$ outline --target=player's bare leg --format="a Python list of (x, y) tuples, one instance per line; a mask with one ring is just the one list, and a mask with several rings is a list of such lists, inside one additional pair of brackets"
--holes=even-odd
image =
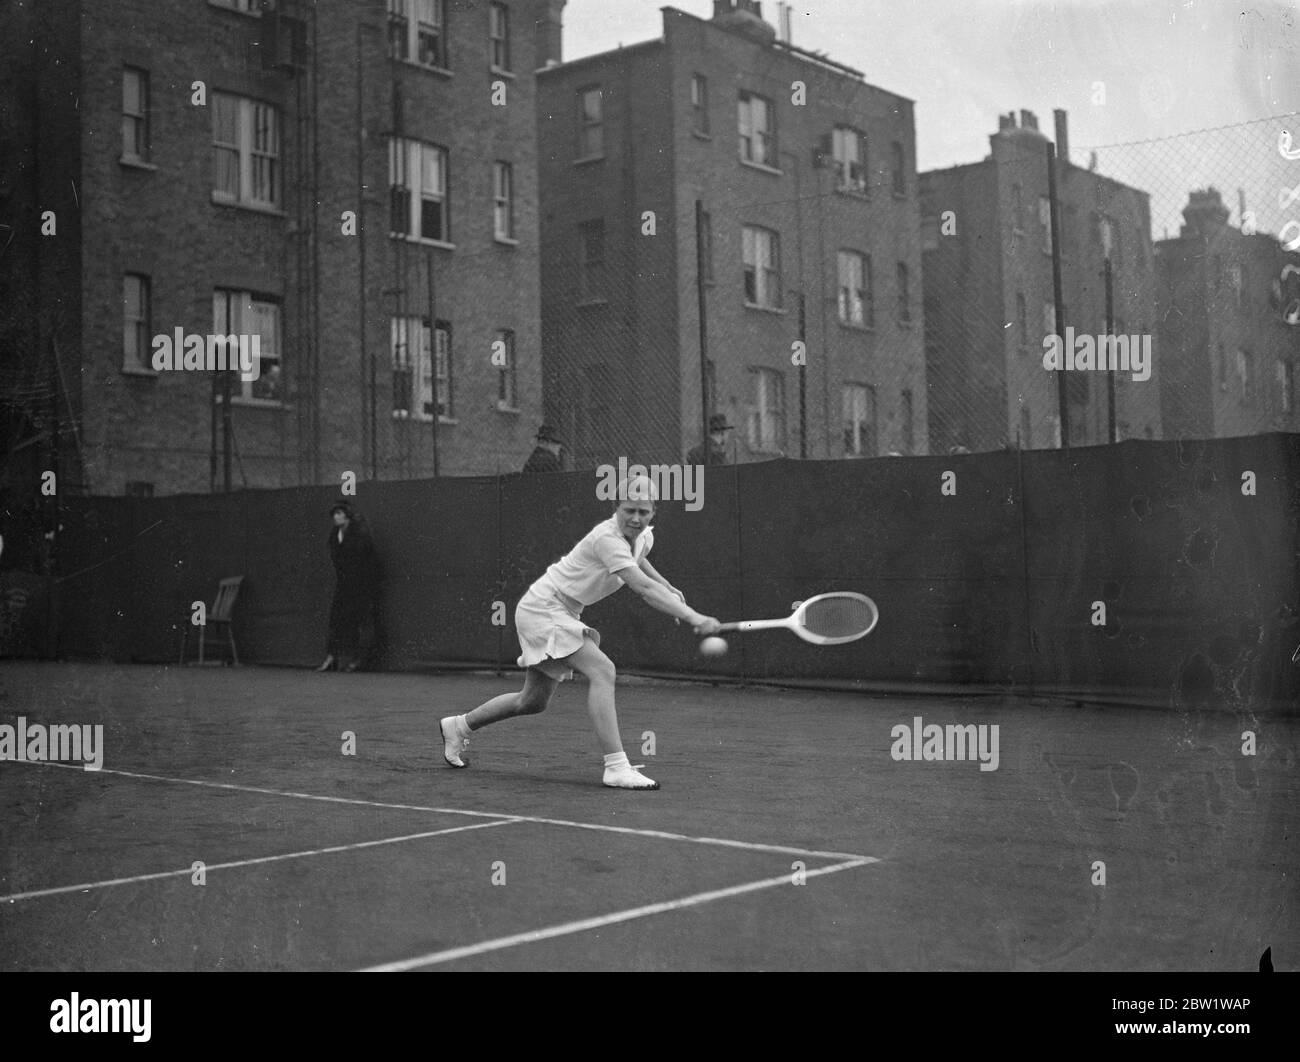
[(462, 755), (468, 744), (470, 733), (492, 723), (517, 716), (536, 714), (546, 709), (558, 685), (556, 680), (533, 668), (528, 668), (525, 673), (524, 687), (520, 692), (498, 695), (462, 716), (449, 716), (439, 721), (444, 743), (444, 758), (452, 767), (467, 767)]
[(658, 789), (658, 783), (648, 778), (631, 766), (623, 749), (615, 707), (615, 666), (590, 638), (585, 638), (583, 647), (565, 659), (568, 664), (585, 675), (589, 682), (588, 711), (604, 755), (605, 767), (603, 783), (609, 787), (638, 789)]

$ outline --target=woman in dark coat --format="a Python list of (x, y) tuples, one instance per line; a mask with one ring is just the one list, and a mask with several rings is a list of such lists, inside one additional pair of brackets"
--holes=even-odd
[(345, 502), (339, 502), (331, 509), (334, 525), (329, 534), (328, 547), (336, 574), (336, 587), (330, 610), (327, 657), (317, 671), (336, 669), (355, 671), (360, 664), (360, 630), (364, 621), (372, 615), (377, 597), (377, 572), (373, 544), (363, 519)]

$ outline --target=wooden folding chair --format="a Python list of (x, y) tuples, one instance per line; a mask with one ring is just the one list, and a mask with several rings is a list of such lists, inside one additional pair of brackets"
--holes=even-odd
[[(233, 635), (233, 613), (243, 575), (220, 580), (216, 598), (206, 617), (206, 625), (199, 627), (199, 648), (198, 663), (201, 667), (205, 661), (205, 647), (209, 628), (216, 626), (224, 626), (232, 663), (238, 667), (239, 662), (236, 644)], [(184, 666), (188, 635), (192, 625), (187, 616), (183, 629), (183, 635), (180, 659), (180, 664)]]

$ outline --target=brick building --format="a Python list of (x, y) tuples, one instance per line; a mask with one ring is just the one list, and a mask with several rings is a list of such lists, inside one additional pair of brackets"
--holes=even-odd
[[(1058, 374), (1043, 368), (1044, 338), (1055, 331), (1056, 315), (1052, 263), (1047, 142), (1032, 111), (1000, 116), (998, 132), (990, 136), (990, 154), (982, 161), (921, 174), (927, 382), (930, 390), (930, 445), (936, 453), (961, 445), (972, 451), (995, 449), (1019, 439), (1022, 446), (1042, 448), (1060, 445)], [(1150, 335), (1156, 321), (1148, 194), (1070, 163), (1065, 112), (1056, 111), (1057, 189), (1064, 325), (1092, 337), (1106, 333), (1104, 261), (1110, 244), (1114, 330), (1115, 335)], [(1121, 438), (1160, 438), (1159, 380), (1162, 369), (1160, 349), (1153, 338), (1151, 379), (1136, 382), (1130, 373), (1115, 373), (1117, 435)], [(1072, 446), (1107, 442), (1109, 421), (1106, 372), (1065, 373)]]
[(1228, 224), (1229, 212), (1215, 188), (1191, 192), (1179, 236), (1156, 243), (1158, 325), (1162, 348), (1168, 359), (1162, 394), (1162, 414), (1169, 437), (1230, 437), (1269, 431), (1300, 431), (1295, 392), (1296, 363), (1300, 360), (1300, 254), (1286, 251), (1276, 237), (1263, 233), (1248, 235)]
[[(6, 426), (34, 467), (50, 462), (52, 416), (64, 478), (94, 493), (199, 491), (334, 482), (351, 470), (361, 479), (497, 472), (521, 467), (541, 414), (534, 70), (559, 56), (561, 0), (350, 0), (319, 4), (279, 0), (25, 0), (0, 11), (0, 67), (5, 69), (0, 185), (16, 229), (3, 265)], [(263, 360), (258, 380), (204, 372), (152, 371), (152, 336), (256, 334)]]
[[(738, 462), (805, 453), (810, 459), (924, 451), (927, 437), (919, 283), (920, 253), (912, 102), (866, 83), (862, 73), (779, 39), (752, 0), (717, 0), (708, 21), (665, 7), (661, 38), (551, 67), (538, 75), (544, 373), (547, 417), (568, 435), (578, 467), (628, 459), (675, 462), (702, 439), (702, 381), (708, 380), (709, 408), (735, 426), (726, 447)], [(701, 202), (707, 368), (701, 369), (696, 202)], [(802, 335), (808, 353), (801, 367), (793, 345)]]

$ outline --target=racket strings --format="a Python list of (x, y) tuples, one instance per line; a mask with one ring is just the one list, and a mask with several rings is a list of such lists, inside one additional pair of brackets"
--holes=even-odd
[(869, 629), (874, 621), (874, 611), (868, 603), (858, 598), (847, 596), (843, 597), (830, 597), (811, 603), (805, 611), (803, 625), (810, 633), (823, 637), (834, 638), (843, 638), (857, 635)]

